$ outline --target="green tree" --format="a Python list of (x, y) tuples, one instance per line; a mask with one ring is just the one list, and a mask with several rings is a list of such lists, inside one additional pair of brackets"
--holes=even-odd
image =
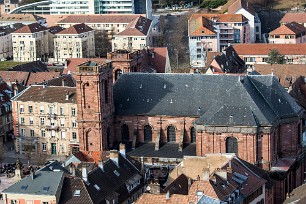
[(98, 30), (100, 31), (95, 31), (95, 55), (98, 57), (105, 57), (107, 56), (107, 52), (110, 52), (112, 49), (112, 45), (109, 39), (108, 34), (105, 30)]
[(6, 156), (6, 150), (3, 144), (0, 144), (1, 145), (2, 145), (0, 148), (0, 162), (2, 168), (2, 163), (4, 160)]
[(200, 6), (202, 8), (213, 9), (223, 5), (227, 3), (227, 0), (205, 0), (205, 2), (204, 0)]
[(283, 64), (284, 62), (284, 56), (280, 54), (280, 52), (276, 49), (271, 49), (268, 55), (268, 60), (267, 62), (271, 64)]

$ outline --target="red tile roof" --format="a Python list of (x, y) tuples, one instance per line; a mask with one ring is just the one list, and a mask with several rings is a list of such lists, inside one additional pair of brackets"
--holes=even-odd
[(255, 9), (254, 8), (248, 1), (244, 0), (236, 0), (235, 2), (228, 7), (228, 12), (229, 14), (233, 14), (237, 12), (238, 10), (242, 8), (244, 9), (254, 16), (256, 15)]
[(38, 15), (46, 19), (46, 24), (47, 22), (48, 27), (56, 26), (58, 23), (60, 21), (64, 19), (69, 16), (71, 15)]
[(5, 15), (1, 15), (0, 20), (1, 21), (18, 21), (22, 23), (22, 21), (28, 21), (26, 22), (33, 21), (37, 21), (42, 20), (45, 18), (32, 14), (3, 14)]
[(134, 20), (138, 17), (144, 15), (136, 14), (96, 14), (94, 15), (72, 15), (68, 16), (62, 20), (57, 22), (57, 24), (62, 24), (67, 23), (65, 24), (74, 23), (129, 23)]
[(4, 81), (8, 83), (9, 82), (16, 82), (23, 83), (25, 85), (27, 81), (28, 77), (30, 73), (28, 72), (12, 71), (0, 71), (0, 76), (2, 79)]
[(282, 23), (288, 23), (293, 22), (302, 23), (306, 23), (306, 13), (286, 13), (282, 19), (279, 21)]
[(232, 46), (234, 47), (234, 48), (238, 54), (239, 55), (268, 55), (271, 49), (276, 49), (283, 55), (306, 55), (306, 44), (236, 44)]
[(85, 24), (83, 23), (79, 24), (77, 24), (63, 30), (55, 34), (58, 34), (56, 35), (69, 34), (79, 34), (88, 32), (93, 31), (93, 29)]
[(300, 24), (295, 22), (291, 22), (284, 25), (282, 25), (269, 33), (271, 35), (283, 35), (290, 34), (297, 35), (301, 34), (305, 35), (306, 29), (303, 25)]
[(135, 204), (179, 204), (177, 203), (187, 204), (188, 202), (188, 196), (184, 195), (180, 195), (176, 194), (171, 195), (169, 199), (166, 199), (166, 195), (149, 194), (145, 193), (140, 197), (139, 197)]
[(68, 58), (67, 61), (67, 68), (64, 69), (63, 74), (68, 74), (68, 72), (72, 73), (76, 71), (76, 67), (81, 64), (87, 61), (94, 61), (98, 63), (101, 63), (102, 64), (106, 62), (106, 58)]
[(145, 36), (147, 35), (152, 22), (151, 20), (146, 18), (142, 16), (140, 16), (128, 24), (127, 28), (123, 31), (117, 34), (117, 35), (128, 36)]
[(22, 27), (14, 32), (13, 31), (14, 35), (16, 33), (34, 33), (43, 31), (48, 30), (47, 28), (37, 23), (31, 23), (33, 24), (26, 25)]
[(26, 84), (25, 85), (27, 86), (37, 84), (57, 77), (60, 76), (60, 72), (38, 72), (34, 73), (30, 73), (29, 77)]

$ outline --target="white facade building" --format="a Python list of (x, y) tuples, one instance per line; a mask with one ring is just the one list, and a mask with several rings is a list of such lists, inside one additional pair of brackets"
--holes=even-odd
[(50, 14), (94, 14), (94, 1), (92, 0), (52, 0), (52, 2), (50, 5)]

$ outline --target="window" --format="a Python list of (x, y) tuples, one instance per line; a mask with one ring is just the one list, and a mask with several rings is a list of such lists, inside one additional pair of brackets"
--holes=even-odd
[(56, 136), (55, 130), (51, 130), (51, 137), (55, 137), (55, 134)]
[(61, 118), (60, 121), (60, 126), (63, 127), (64, 127), (65, 123), (65, 119), (63, 118)]
[(72, 139), (75, 140), (77, 139), (77, 135), (76, 132), (72, 132)]
[(51, 119), (50, 124), (51, 126), (55, 126), (55, 122), (54, 119)]
[(226, 153), (235, 153), (237, 156), (238, 152), (238, 143), (237, 138), (233, 137), (229, 137), (227, 138), (226, 139)]
[(74, 116), (76, 115), (76, 111), (75, 108), (72, 108), (71, 111), (71, 115)]
[(25, 123), (25, 118), (23, 117), (21, 117), (20, 120), (21, 125), (24, 125)]
[(21, 130), (21, 136), (25, 136), (25, 129), (23, 127)]
[(44, 106), (40, 106), (40, 113), (43, 114), (44, 112)]
[(34, 124), (33, 117), (30, 117), (29, 120), (29, 124), (32, 125)]
[(17, 204), (17, 200), (11, 200), (10, 204)]
[(119, 69), (115, 71), (115, 82), (118, 78), (119, 80), (119, 78), (122, 74), (122, 71), (123, 70)]
[(60, 107), (60, 115), (64, 115), (64, 107)]
[(63, 144), (61, 150), (62, 148), (62, 153), (66, 153), (66, 144)]
[(30, 129), (30, 136), (33, 137), (35, 136), (34, 130), (32, 129)]
[(20, 113), (24, 113), (24, 106), (22, 105), (20, 105)]
[(64, 131), (62, 131), (61, 134), (61, 138), (64, 139), (65, 139), (66, 135)]
[(41, 130), (41, 136), (44, 137), (45, 137), (45, 130)]
[(31, 106), (28, 106), (29, 113), (33, 113), (33, 106), (29, 105)]
[(45, 125), (45, 118), (40, 118), (40, 123), (41, 125)]
[(144, 141), (147, 142), (151, 142), (152, 140), (152, 127), (150, 125), (146, 125), (145, 127), (144, 125)]
[(72, 122), (72, 127), (75, 128), (76, 128), (76, 121), (74, 119)]
[(105, 81), (104, 83), (104, 87), (105, 101), (106, 105), (109, 101), (109, 97), (108, 94), (109, 96), (108, 91), (108, 81)]
[(49, 202), (43, 201), (42, 204), (49, 204)]
[(175, 127), (171, 125), (169, 127), (168, 125), (167, 132), (167, 141), (170, 142), (176, 142), (176, 134)]
[(129, 141), (129, 129), (128, 125), (124, 124), (121, 126), (121, 131), (122, 141)]
[(42, 143), (42, 151), (46, 151), (46, 143)]

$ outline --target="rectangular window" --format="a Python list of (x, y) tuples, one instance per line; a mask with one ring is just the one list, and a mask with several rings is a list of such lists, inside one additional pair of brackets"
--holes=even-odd
[(60, 107), (60, 115), (64, 115), (64, 107)]
[(33, 137), (35, 136), (34, 130), (32, 129), (30, 129), (30, 136)]
[[(46, 151), (46, 143), (42, 143), (42, 151)], [(43, 203), (45, 203), (44, 201)]]
[(24, 113), (24, 106), (22, 105), (20, 105), (20, 113)]
[(24, 125), (25, 123), (25, 118), (23, 117), (21, 117), (20, 120), (21, 125)]
[(72, 127), (75, 128), (76, 128), (76, 121), (74, 119), (72, 122)]
[(11, 200), (10, 204), (17, 204), (17, 200)]
[(33, 106), (29, 105), (31, 106), (28, 106), (29, 113), (33, 113)]
[(23, 127), (21, 130), (21, 136), (25, 136), (25, 129)]
[(41, 125), (45, 125), (45, 118), (40, 118), (40, 123)]
[(29, 119), (29, 121), (30, 119), (29, 124), (32, 125), (34, 124), (33, 117), (30, 117)]
[(45, 137), (45, 130), (41, 130), (41, 136), (44, 137)]
[(71, 115), (74, 116), (76, 115), (76, 111), (75, 108), (72, 108), (71, 111)]
[(65, 139), (66, 135), (64, 131), (62, 131), (61, 134), (61, 138), (64, 139)]
[(77, 135), (76, 132), (72, 132), (72, 139), (75, 140), (77, 139)]
[(62, 153), (66, 153), (66, 144), (63, 144), (62, 147)]
[(60, 126), (63, 127), (64, 127), (65, 123), (65, 119), (63, 118), (61, 118), (60, 121)]
[(44, 112), (44, 106), (40, 106), (40, 113), (43, 114)]
[(51, 137), (55, 137), (55, 134), (56, 136), (55, 130), (51, 130)]

